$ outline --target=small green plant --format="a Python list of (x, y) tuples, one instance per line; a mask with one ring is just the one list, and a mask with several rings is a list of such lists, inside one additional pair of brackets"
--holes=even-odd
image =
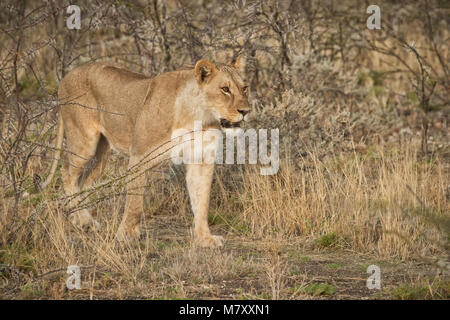
[(332, 264), (327, 264), (326, 266), (327, 268), (332, 270), (336, 270), (336, 271), (342, 268), (342, 265), (335, 263), (330, 263)]
[(383, 78), (384, 74), (383, 72), (375, 71), (371, 71), (369, 74), (373, 81), (373, 85), (376, 86), (382, 86), (383, 84)]
[(13, 266), (17, 268), (23, 272), (35, 272), (34, 261), (34, 257), (28, 252), (27, 248), (21, 245), (16, 244), (12, 244), (8, 246), (7, 245), (4, 249), (0, 249), (0, 264), (4, 264), (9, 266)]
[(174, 285), (166, 288), (166, 292), (165, 299), (172, 300), (184, 300), (188, 298), (185, 293), (184, 288), (180, 285)]
[(334, 286), (327, 283), (311, 283), (311, 284), (305, 287), (300, 291), (302, 292), (311, 295), (315, 296), (328, 295), (332, 295), (336, 292), (336, 288)]
[(331, 247), (337, 244), (338, 243), (338, 239), (337, 235), (333, 232), (334, 233), (329, 233), (321, 236), (315, 241), (316, 245), (320, 246), (321, 247)]
[(425, 299), (425, 298), (427, 294), (427, 289), (423, 287), (414, 287), (406, 285), (402, 285), (395, 288), (390, 291), (390, 295), (395, 299), (402, 300), (410, 300)]
[(450, 281), (435, 279), (432, 283), (429, 280), (421, 282), (420, 284), (410, 285), (401, 285), (392, 289), (388, 291), (388, 294), (395, 299), (402, 300), (410, 300), (433, 299), (450, 299)]
[(229, 227), (229, 228), (239, 234), (244, 234), (248, 232), (249, 232), (250, 228), (248, 224), (237, 217), (230, 215), (229, 215), (215, 211), (216, 212), (210, 212), (208, 216), (208, 221), (210, 225), (225, 225)]
[(300, 259), (300, 260), (302, 263), (306, 263), (310, 261), (311, 259), (307, 256), (302, 256)]
[(23, 299), (37, 299), (41, 297), (46, 294), (45, 293), (46, 285), (44, 284), (40, 285), (38, 284), (28, 283), (19, 288)]
[(30, 196), (29, 198), (25, 199), (24, 203), (29, 206), (33, 206), (33, 207), (39, 204), (42, 200), (42, 194), (38, 194), (36, 195)]

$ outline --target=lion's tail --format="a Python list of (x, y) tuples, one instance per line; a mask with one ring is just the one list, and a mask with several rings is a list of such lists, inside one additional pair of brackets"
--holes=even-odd
[(40, 185), (40, 189), (42, 190), (48, 187), (48, 186), (51, 182), (54, 176), (57, 169), (59, 160), (61, 156), (62, 147), (64, 135), (64, 127), (62, 118), (61, 114), (59, 114), (58, 121), (58, 129), (55, 148), (56, 152), (51, 166), (50, 172), (46, 180)]

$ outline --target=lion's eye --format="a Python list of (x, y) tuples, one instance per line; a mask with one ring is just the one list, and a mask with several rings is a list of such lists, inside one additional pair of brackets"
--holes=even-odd
[(242, 90), (243, 90), (244, 93), (247, 93), (248, 87), (249, 86), (244, 86)]
[(221, 90), (225, 93), (230, 93), (230, 92), (229, 88), (225, 86), (226, 87), (222, 87)]

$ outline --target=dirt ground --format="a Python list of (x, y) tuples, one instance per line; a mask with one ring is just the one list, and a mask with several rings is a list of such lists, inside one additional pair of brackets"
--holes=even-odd
[[(150, 249), (146, 255), (146, 263), (134, 277), (124, 277), (123, 272), (113, 273), (109, 267), (85, 266), (81, 268), (81, 290), (68, 290), (66, 286), (67, 275), (65, 267), (44, 272), (40, 275), (30, 275), (17, 270), (1, 270), (6, 285), (0, 292), (1, 299), (225, 299), (399, 299), (448, 298), (449, 279), (420, 261), (408, 262), (375, 259), (371, 254), (362, 254), (338, 247), (322, 248), (315, 241), (306, 239), (296, 241), (260, 240), (232, 234), (225, 235), (226, 239), (224, 247), (219, 249), (200, 249), (191, 245), (190, 229), (185, 220), (170, 214), (160, 214), (147, 219), (140, 243), (131, 245), (130, 250)], [(366, 283), (368, 276), (367, 267), (376, 264), (380, 269), (381, 288), (369, 290)], [(212, 226), (213, 234), (225, 234), (227, 228), (221, 224)]]

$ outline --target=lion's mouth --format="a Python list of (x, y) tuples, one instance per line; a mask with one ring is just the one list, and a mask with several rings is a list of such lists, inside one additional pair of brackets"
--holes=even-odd
[(223, 118), (221, 120), (220, 118), (220, 123), (221, 127), (226, 128), (231, 128), (240, 127), (240, 121), (238, 122), (232, 122)]

